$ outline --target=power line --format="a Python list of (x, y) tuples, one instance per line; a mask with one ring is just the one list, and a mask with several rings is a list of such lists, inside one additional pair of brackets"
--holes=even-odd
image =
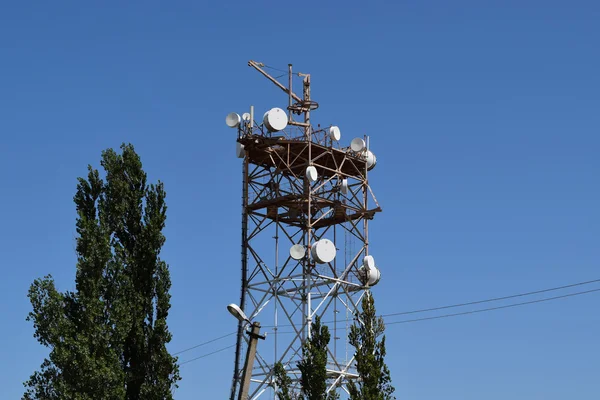
[(541, 299), (518, 303), (507, 305), (488, 308), (457, 313), (451, 314), (447, 314), (436, 316), (420, 318), (416, 319), (399, 321), (389, 322), (384, 323), (387, 325), (407, 323), (452, 317), (458, 316), (478, 313), (502, 309), (538, 303), (571, 297), (600, 291), (600, 289), (594, 289), (586, 291), (573, 293), (564, 295)]
[(226, 350), (236, 346), (235, 344), (234, 344), (209, 353), (207, 353), (198, 357), (188, 360), (185, 361), (181, 363), (179, 363), (180, 366), (197, 360), (204, 358), (209, 356)]
[(173, 353), (173, 355), (177, 355), (182, 353), (187, 352), (192, 350), (203, 346), (214, 342), (225, 338), (236, 334), (238, 332), (233, 332), (216, 338), (211, 340), (206, 341), (196, 345), (180, 351)]
[(506, 296), (493, 298), (489, 299), (456, 304), (451, 305), (432, 308), (401, 312), (381, 315), (383, 317), (395, 316), (404, 315), (427, 312), (440, 310), (484, 303), (498, 301), (544, 293), (554, 291), (600, 282), (600, 279), (593, 280), (582, 282), (546, 289)]
[[(550, 301), (596, 292), (600, 291), (600, 288), (586, 291), (578, 292), (564, 295), (541, 299), (507, 305), (488, 308), (468, 311), (457, 313), (440, 315), (436, 316), (428, 317), (406, 320), (389, 322), (385, 321), (385, 325), (401, 324), (406, 323), (412, 323), (422, 321), (446, 318), (479, 313), (502, 309)], [(283, 332), (278, 332), (278, 334), (294, 334), (294, 331), (285, 331)], [(341, 327), (336, 330), (342, 330), (346, 328)]]
[[(567, 285), (534, 291), (516, 294), (514, 295), (499, 297), (475, 301), (438, 307), (393, 313), (380, 315), (382, 317), (386, 317), (421, 313), (446, 309), (466, 306), (491, 302), (527, 296), (570, 288), (600, 282), (600, 279), (585, 281)], [(277, 327), (291, 327), (290, 323), (285, 325), (280, 325)], [(276, 326), (264, 326), (264, 328), (273, 328)], [(333, 323), (333, 321), (326, 321), (323, 323)], [(341, 320), (345, 322), (350, 320)]]
[[(386, 317), (405, 315), (435, 311), (446, 309), (466, 306), (510, 299), (555, 291), (600, 282), (600, 279), (596, 279), (567, 285), (512, 295), (450, 305), (425, 309), (386, 314), (380, 316), (386, 318)], [(386, 325), (388, 325), (417, 322), (421, 321), (439, 319), (472, 314), (532, 304), (576, 296), (590, 293), (600, 291), (600, 289), (591, 290), (547, 298), (507, 305), (482, 309), (442, 315), (398, 321), (386, 322)], [(237, 334), (237, 331), (235, 331), (174, 353), (172, 355), (178, 355)], [(234, 346), (232, 345), (184, 362), (180, 365), (206, 357), (225, 350)], [(277, 332), (281, 334), (296, 333), (294, 332)], [(289, 327), (292, 325), (279, 325), (279, 327)], [(275, 326), (264, 326), (264, 328), (272, 328)], [(352, 320), (342, 320), (346, 322)], [(334, 321), (328, 321), (327, 323)]]
[[(539, 303), (561, 299), (587, 294), (600, 291), (600, 288), (586, 291), (572, 293), (564, 295), (541, 299), (488, 308), (457, 313), (440, 315), (436, 316), (420, 318), (408, 320), (385, 322), (385, 326), (389, 325), (409, 323), (438, 319), (454, 317), (491, 311)], [(209, 356), (226, 350), (236, 346), (234, 344), (200, 356), (180, 363), (179, 365), (183, 365)], [(233, 334), (228, 334), (193, 347), (195, 348), (224, 338), (232, 335)], [(290, 334), (296, 332), (281, 332), (278, 334)], [(187, 349), (175, 354), (179, 354), (184, 351), (189, 350)], [(592, 283), (596, 281), (588, 281)], [(344, 329), (340, 327), (338, 330)], [(571, 287), (572, 285), (566, 286)]]

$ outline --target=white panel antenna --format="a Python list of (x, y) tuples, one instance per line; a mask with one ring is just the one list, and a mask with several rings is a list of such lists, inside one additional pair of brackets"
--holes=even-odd
[(236, 142), (236, 154), (237, 158), (244, 158), (246, 153), (245, 154), (245, 149), (244, 145), (238, 142)]

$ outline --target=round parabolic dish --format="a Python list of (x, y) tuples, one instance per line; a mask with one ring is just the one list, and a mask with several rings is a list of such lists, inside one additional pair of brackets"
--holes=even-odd
[(350, 147), (352, 151), (356, 152), (360, 152), (364, 149), (366, 145), (364, 140), (360, 138), (354, 138), (351, 142)]
[(233, 112), (227, 115), (225, 121), (227, 126), (231, 128), (235, 128), (239, 125), (241, 121), (241, 117), (237, 113)]
[(359, 268), (359, 277), (361, 281), (364, 285), (373, 286), (377, 284), (380, 280), (381, 274), (378, 268), (368, 269), (364, 266)]
[(374, 168), (376, 164), (377, 160), (375, 155), (369, 150), (368, 152), (367, 150), (366, 156), (367, 170), (370, 170)]
[(314, 261), (320, 264), (324, 264), (333, 261), (336, 255), (336, 251), (335, 244), (331, 241), (327, 239), (323, 239), (316, 242), (312, 245), (311, 251), (311, 255)]
[(274, 108), (267, 112), (264, 116), (263, 121), (268, 130), (272, 132), (281, 131), (287, 127), (288, 119), (286, 112), (282, 109), (278, 108)]
[(378, 283), (381, 277), (381, 274), (379, 270), (380, 269), (374, 268), (367, 272), (368, 279), (368, 283), (371, 287)]
[(306, 170), (306, 176), (311, 182), (315, 182), (317, 180), (318, 176), (318, 174), (316, 168), (313, 166), (308, 166)]
[(329, 131), (331, 139), (335, 141), (339, 141), (341, 138), (341, 132), (338, 126), (331, 126)]
[(375, 264), (373, 256), (369, 255), (367, 256), (365, 256), (363, 260), (363, 264), (368, 270), (375, 268)]
[(249, 113), (245, 113), (242, 115), (242, 119), (245, 121), (250, 121), (250, 119), (251, 115)]
[(301, 260), (305, 255), (306, 251), (304, 246), (300, 244), (294, 244), (290, 249), (290, 256), (295, 260)]

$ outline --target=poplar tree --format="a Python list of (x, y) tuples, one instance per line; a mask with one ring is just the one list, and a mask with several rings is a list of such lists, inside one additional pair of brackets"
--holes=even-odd
[(292, 382), (291, 378), (286, 374), (285, 368), (281, 362), (275, 364), (273, 372), (277, 390), (276, 395), (278, 400), (295, 400), (299, 398), (293, 392), (291, 388)]
[(180, 377), (176, 358), (171, 355), (166, 348), (172, 337), (166, 324), (170, 306), (170, 279), (169, 266), (159, 256), (165, 240), (163, 233), (166, 217), (165, 191), (162, 183), (149, 184), (140, 159), (132, 145), (123, 144), (120, 154), (111, 149), (102, 152), (101, 163), (106, 175), (103, 180), (97, 170), (88, 165), (87, 179), (79, 178), (74, 200), (77, 213), (77, 231), (76, 246), (77, 260), (74, 291), (59, 292), (51, 275), (33, 281), (28, 294), (33, 309), (27, 319), (33, 322), (35, 338), (50, 351), (40, 367), (24, 384), (26, 391), (22, 398), (26, 400), (168, 400), (173, 399), (172, 391)]
[(314, 321), (311, 326), (311, 337), (304, 344), (302, 350), (302, 360), (296, 364), (300, 372), (300, 394), (294, 394), (290, 388), (292, 381), (287, 375), (281, 363), (276, 364), (274, 370), (275, 381), (277, 385), (278, 389), (277, 395), (279, 400), (335, 400), (339, 398), (338, 394), (333, 390), (327, 393), (328, 384), (327, 373), (327, 361), (328, 359), (327, 348), (331, 338), (328, 327), (321, 324), (320, 316), (316, 316)]
[(385, 329), (383, 318), (377, 316), (373, 297), (369, 291), (362, 298), (362, 311), (355, 316), (355, 323), (350, 327), (349, 342), (356, 350), (355, 355), (356, 368), (359, 378), (355, 381), (350, 381), (347, 386), (350, 396), (350, 400), (387, 400), (396, 399), (393, 395), (395, 389), (391, 384), (391, 378), (389, 370), (384, 360), (386, 355), (385, 336), (382, 336)]

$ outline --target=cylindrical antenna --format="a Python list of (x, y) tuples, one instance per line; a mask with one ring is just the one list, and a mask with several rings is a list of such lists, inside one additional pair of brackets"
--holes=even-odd
[(292, 80), (293, 82), (292, 75), (292, 64), (288, 64), (289, 85), (288, 90), (289, 88), (288, 94), (289, 100), (288, 117), (290, 122), (292, 122)]

